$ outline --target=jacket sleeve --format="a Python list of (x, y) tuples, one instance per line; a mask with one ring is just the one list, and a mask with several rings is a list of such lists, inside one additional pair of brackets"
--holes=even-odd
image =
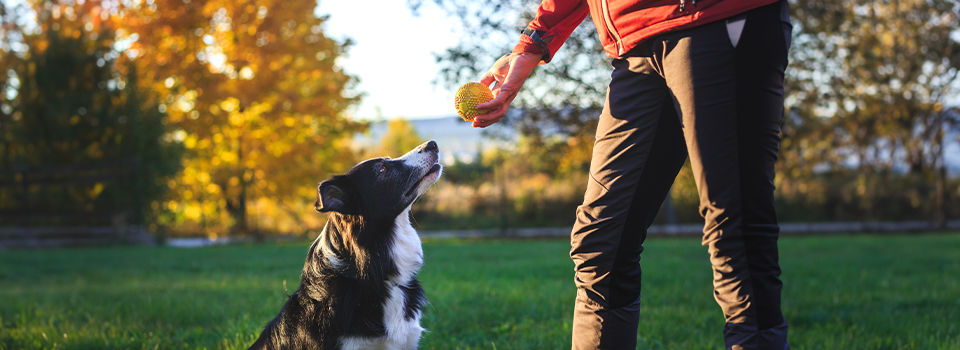
[(543, 55), (542, 64), (550, 61), (554, 55), (568, 38), (576, 27), (582, 22), (589, 12), (587, 0), (542, 0), (537, 11), (537, 16), (528, 24), (527, 29), (541, 32), (541, 42), (537, 43), (529, 35), (521, 35), (520, 41), (513, 50), (514, 53), (534, 53)]

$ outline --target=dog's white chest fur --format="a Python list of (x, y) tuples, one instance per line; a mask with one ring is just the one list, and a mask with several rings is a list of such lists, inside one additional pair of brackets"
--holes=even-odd
[(345, 337), (340, 340), (342, 350), (362, 349), (382, 349), (386, 350), (417, 349), (421, 334), (424, 330), (420, 325), (421, 314), (418, 310), (412, 319), (405, 319), (405, 292), (399, 287), (405, 285), (411, 281), (423, 263), (422, 245), (419, 237), (409, 220), (409, 208), (396, 218), (396, 235), (390, 249), (391, 256), (397, 267), (398, 272), (396, 276), (387, 281), (388, 297), (384, 304), (384, 324), (386, 332), (385, 336), (376, 338), (358, 337)]

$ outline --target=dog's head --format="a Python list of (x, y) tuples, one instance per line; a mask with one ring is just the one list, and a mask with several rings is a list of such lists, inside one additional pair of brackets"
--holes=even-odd
[(438, 147), (436, 141), (428, 141), (415, 148), (400, 158), (378, 158), (367, 160), (358, 164), (345, 174), (333, 176), (319, 185), (315, 209), (319, 212), (337, 212), (350, 215), (359, 215), (372, 218), (382, 218), (395, 217), (412, 205), (440, 176), (443, 167), (438, 163)]

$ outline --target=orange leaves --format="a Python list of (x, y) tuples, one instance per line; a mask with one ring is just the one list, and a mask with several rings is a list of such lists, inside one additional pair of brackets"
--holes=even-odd
[(170, 126), (184, 130), (180, 140), (189, 152), (173, 190), (181, 195), (190, 190), (192, 199), (172, 209), (189, 221), (198, 216), (210, 218), (229, 212), (237, 215), (246, 208), (227, 208), (226, 203), (258, 203), (258, 208), (269, 202), (300, 198), (300, 186), (312, 187), (329, 172), (344, 170), (338, 165), (353, 163), (352, 154), (336, 141), (349, 139), (361, 126), (344, 118), (343, 112), (355, 99), (344, 95), (345, 87), (353, 78), (334, 68), (332, 59), (341, 54), (342, 45), (322, 35), (322, 20), (313, 15), (314, 2), (195, 0), (185, 3), (180, 0), (153, 0), (149, 6), (157, 11), (127, 10), (120, 28), (125, 37), (138, 36), (131, 45), (142, 53), (131, 60), (145, 77), (141, 81), (159, 94), (169, 113)]

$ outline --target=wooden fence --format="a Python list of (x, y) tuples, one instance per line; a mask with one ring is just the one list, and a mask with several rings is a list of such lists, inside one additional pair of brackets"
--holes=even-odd
[[(820, 234), (878, 233), (921, 232), (942, 230), (936, 221), (906, 221), (902, 222), (827, 222), (805, 223), (780, 223), (781, 233), (785, 235)], [(566, 237), (570, 235), (572, 227), (552, 227), (548, 228), (519, 228), (472, 230), (450, 230), (424, 231), (420, 232), (421, 236), (429, 238), (475, 238), (496, 237), (507, 238)], [(702, 224), (672, 224), (670, 225), (652, 225), (647, 234), (654, 236), (702, 236)], [(952, 220), (947, 222), (946, 230), (960, 230), (960, 220)]]
[[(0, 172), (0, 248), (62, 246), (125, 243), (152, 243), (152, 237), (143, 229), (137, 169), (138, 161), (134, 159), (96, 162), (79, 164), (65, 164), (15, 167)], [(98, 185), (108, 188), (110, 196), (91, 209), (83, 203), (69, 203), (69, 197), (64, 194), (71, 190), (90, 188)], [(118, 190), (119, 185), (131, 190), (127, 191)]]

